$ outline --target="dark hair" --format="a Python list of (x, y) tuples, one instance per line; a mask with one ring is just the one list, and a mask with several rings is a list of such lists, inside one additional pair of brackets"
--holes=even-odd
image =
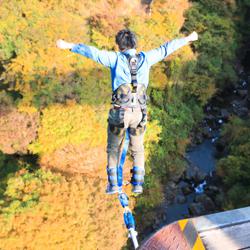
[(121, 51), (129, 49), (136, 48), (137, 44), (137, 41), (136, 36), (133, 32), (128, 29), (123, 29), (118, 32), (116, 36), (116, 43)]

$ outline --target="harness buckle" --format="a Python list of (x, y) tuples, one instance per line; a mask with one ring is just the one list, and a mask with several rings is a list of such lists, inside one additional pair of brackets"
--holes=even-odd
[(130, 93), (132, 94), (132, 97), (131, 106), (136, 106), (137, 104), (137, 97), (136, 92), (134, 93), (135, 92)]

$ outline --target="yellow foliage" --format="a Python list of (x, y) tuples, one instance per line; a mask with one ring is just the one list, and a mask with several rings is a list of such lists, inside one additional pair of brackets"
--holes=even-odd
[(151, 81), (150, 83), (153, 87), (157, 88), (162, 89), (169, 83), (166, 73), (164, 72), (163, 63), (159, 63), (152, 68), (150, 77)]
[(147, 129), (146, 129), (144, 142), (145, 146), (145, 154), (146, 160), (149, 155), (150, 155), (150, 151), (152, 154), (153, 152), (151, 152), (150, 147), (152, 146), (152, 143), (156, 143), (159, 142), (160, 138), (160, 134), (162, 130), (161, 126), (160, 126), (158, 121), (156, 120), (152, 120), (154, 121), (149, 121), (147, 124)]
[[(39, 0), (21, 1), (2, 1), (0, 8), (0, 40), (9, 54), (15, 52), (14, 57), (0, 52), (0, 59), (7, 62), (4, 66), (6, 70), (1, 76), (5, 83), (11, 83), (10, 87), (24, 95), (22, 101), (19, 105), (19, 110), (28, 113), (33, 112), (35, 108), (29, 108), (31, 101), (36, 93), (47, 88), (53, 84), (70, 83), (74, 80), (74, 72), (78, 75), (80, 80), (88, 84), (88, 89), (95, 91), (98, 81), (98, 88), (102, 88), (102, 84), (107, 82), (107, 70), (102, 68), (90, 60), (56, 48), (55, 43), (57, 39), (61, 38), (71, 42), (93, 44), (100, 48), (114, 50), (114, 35), (122, 28), (129, 27), (137, 34), (139, 43), (138, 50), (146, 51), (158, 47), (167, 41), (179, 36), (179, 30), (184, 21), (183, 13), (188, 7), (188, 0), (164, 1), (155, 1), (153, 7), (153, 12), (150, 18), (145, 15), (140, 7), (140, 0), (131, 1), (127, 0), (99, 0), (93, 1), (81, 0), (67, 0), (61, 1), (53, 0), (37, 1)], [(30, 200), (30, 193), (38, 189), (40, 193), (39, 202), (32, 210), (18, 214), (7, 223), (0, 216), (0, 249), (89, 249), (121, 249), (126, 240), (121, 213), (117, 200), (104, 194), (105, 184), (97, 179), (84, 179), (80, 177), (75, 177), (69, 180), (61, 177), (60, 182), (55, 183), (48, 181), (41, 184), (30, 182), (22, 190), (25, 194), (22, 198), (23, 203)], [(37, 140), (29, 146), (30, 151), (42, 157), (50, 155), (61, 149), (67, 150), (70, 146), (87, 145), (91, 149), (106, 144), (106, 128), (107, 108), (103, 107), (103, 112), (97, 111), (90, 105), (78, 105), (73, 102), (65, 105), (52, 105), (43, 110)], [(150, 148), (153, 142), (158, 143), (161, 129), (157, 121), (148, 122), (145, 138), (146, 157), (150, 156)], [(164, 87), (169, 81), (165, 73), (166, 63), (161, 63), (152, 69), (152, 76), (155, 87)], [(182, 62), (189, 59), (192, 55), (191, 50), (186, 48), (175, 54)], [(161, 198), (152, 195), (153, 199), (148, 201), (153, 204)], [(71, 158), (67, 159), (67, 163), (72, 164)], [(105, 88), (103, 96), (109, 94)]]
[(25, 210), (6, 220), (1, 214), (0, 217), (0, 249), (9, 250), (25, 249), (29, 250), (38, 249), (55, 249), (76, 250), (85, 249), (92, 250), (101, 249), (105, 250), (114, 249), (121, 249), (127, 240), (126, 230), (123, 224), (122, 210), (116, 196), (109, 196), (105, 194), (105, 185), (100, 179), (93, 179), (77, 176), (70, 179), (54, 174), (58, 181), (44, 180), (39, 184), (31, 180), (30, 187), (24, 191), (29, 194), (34, 188), (39, 194), (39, 201), (37, 205), (29, 210)]
[(23, 101), (22, 104), (21, 102), (19, 106), (18, 104), (18, 111), (20, 112), (24, 112), (30, 114), (38, 112), (38, 111), (35, 107), (26, 105), (23, 105)]
[(33, 153), (46, 154), (52, 153), (54, 151), (63, 147), (68, 144), (77, 145), (84, 143), (91, 147), (99, 146), (105, 143), (106, 139), (106, 129), (100, 121), (103, 114), (97, 112), (91, 107), (87, 105), (80, 105), (72, 103), (64, 106), (62, 105), (54, 105), (47, 108), (43, 110), (41, 121), (41, 125), (38, 131), (38, 139), (35, 143), (31, 144), (29, 148)]
[[(76, 43), (94, 43), (98, 48), (114, 49), (114, 37), (117, 31), (127, 26), (133, 30), (138, 36), (139, 43), (138, 50), (149, 50), (159, 46), (163, 43), (178, 36), (179, 38), (179, 30), (184, 22), (183, 13), (188, 7), (188, 0), (166, 1), (154, 1), (152, 14), (150, 18), (145, 14), (139, 0), (134, 1), (122, 0), (114, 0), (110, 1), (102, 0), (93, 1), (65, 0), (66, 1), (47, 0), (43, 1), (31, 0), (28, 5), (25, 1), (2, 1), (0, 8), (0, 31), (5, 50), (15, 51), (16, 55), (5, 65), (6, 71), (1, 75), (5, 83), (16, 83), (11, 85), (15, 90), (20, 92), (24, 97), (22, 101), (26, 104), (30, 105), (35, 91), (41, 89), (55, 79), (57, 82), (70, 81), (67, 77), (71, 73), (76, 71), (79, 75), (87, 77), (86, 80), (93, 74), (96, 64), (79, 56), (73, 54), (56, 48), (55, 43), (57, 39), (61, 38)], [(159, 86), (163, 86), (163, 82), (168, 81), (164, 76), (164, 64), (159, 64), (159, 70), (154, 70), (154, 82), (157, 82)], [(178, 53), (184, 59), (183, 53)], [(0, 58), (5, 57), (1, 52)]]
[(13, 40), (15, 50), (17, 54), (6, 67), (6, 71), (3, 75), (4, 82), (15, 82), (15, 90), (20, 91), (24, 96), (29, 94), (33, 90), (29, 87), (31, 82), (35, 83), (39, 88), (43, 83), (39, 80), (49, 75), (53, 72), (53, 77), (59, 77), (75, 70), (75, 65), (79, 59), (68, 52), (64, 52), (55, 47), (56, 39), (62, 38), (76, 42), (88, 42), (87, 36), (83, 35), (87, 33), (87, 28), (85, 24), (86, 20), (84, 18), (88, 16), (87, 11), (79, 16), (76, 12), (77, 7), (83, 10), (80, 1), (67, 1), (69, 5), (60, 4), (58, 1), (37, 1), (33, 0), (28, 4), (24, 1), (2, 1), (0, 8), (0, 31), (2, 39), (7, 43), (9, 39)]

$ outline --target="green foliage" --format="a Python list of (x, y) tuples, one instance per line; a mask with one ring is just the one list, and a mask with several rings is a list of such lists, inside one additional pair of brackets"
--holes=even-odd
[(20, 171), (33, 171), (37, 168), (36, 161), (35, 157), (30, 156), (26, 157), (18, 157), (11, 155), (7, 155), (3, 154), (0, 150), (0, 199), (4, 199), (4, 194), (6, 191), (6, 187), (7, 189), (9, 179), (15, 176), (15, 174), (19, 172)]
[(239, 183), (235, 183), (232, 187), (230, 187), (227, 192), (227, 198), (225, 202), (224, 200), (224, 208), (227, 209), (233, 209), (240, 208), (244, 207), (249, 206), (250, 202), (250, 186), (247, 186), (238, 182)]
[(3, 196), (6, 189), (7, 183), (9, 178), (14, 175), (14, 173), (20, 169), (20, 168), (18, 165), (17, 160), (12, 157), (9, 157), (5, 155), (0, 151), (0, 199), (3, 199)]
[(41, 191), (45, 182), (56, 182), (60, 180), (59, 176), (55, 176), (49, 171), (46, 172), (42, 170), (37, 170), (36, 172), (32, 173), (27, 172), (18, 176), (14, 176), (8, 179), (7, 186), (6, 190), (4, 194), (4, 199), (0, 201), (1, 205), (0, 210), (5, 217), (9, 217), (18, 213), (24, 212), (28, 209), (33, 208), (38, 204)]
[(164, 197), (163, 186), (161, 182), (160, 183), (160, 178), (153, 172), (149, 173), (146, 173), (146, 175), (144, 187), (144, 191), (143, 195), (137, 197), (136, 206), (134, 211), (136, 215), (136, 221), (138, 230), (142, 230), (146, 228), (151, 226), (154, 222), (155, 218), (155, 211), (157, 207), (161, 204)]
[(13, 98), (4, 90), (0, 91), (0, 106), (12, 106), (14, 101), (13, 102)]
[(188, 84), (184, 86), (186, 93), (192, 93), (200, 99), (204, 103), (211, 97), (217, 88), (223, 88), (230, 84), (234, 84), (237, 79), (237, 76), (234, 67), (236, 59), (236, 53), (239, 46), (240, 36), (237, 32), (236, 24), (234, 19), (235, 13), (235, 6), (234, 1), (231, 2), (218, 0), (212, 1), (194, 0), (192, 6), (186, 13), (187, 20), (184, 25), (183, 29), (190, 32), (190, 31), (195, 30), (199, 33), (199, 41), (193, 44), (194, 48), (199, 54), (197, 59), (197, 63), (184, 67), (183, 73)]
[(232, 207), (248, 206), (250, 203), (250, 196), (248, 195), (250, 188), (250, 128), (250, 120), (244, 121), (238, 118), (234, 118), (224, 128), (223, 135), (226, 139), (228, 144), (227, 148), (228, 152), (228, 156), (219, 160), (218, 165), (218, 173), (223, 177), (223, 181), (227, 190), (228, 190), (227, 197), (227, 201), (226, 206), (229, 206), (230, 203)]
[(183, 164), (180, 159), (182, 158), (185, 152), (185, 149), (190, 139), (188, 139), (190, 131), (194, 125), (201, 117), (202, 111), (195, 102), (190, 99), (189, 102), (184, 102), (181, 92), (178, 88), (174, 87), (168, 89), (166, 93), (152, 89), (151, 94), (152, 103), (156, 104), (152, 107), (152, 119), (157, 119), (162, 128), (159, 142), (152, 151), (154, 156), (150, 160), (150, 164), (159, 176), (166, 176), (166, 174), (177, 171), (178, 173), (178, 168), (183, 168)]
[(238, 9), (237, 8), (238, 24), (238, 32), (242, 34), (241, 52), (240, 55), (241, 55), (247, 51), (248, 51), (249, 46), (250, 34), (250, 26), (249, 17), (250, 5), (250, 1), (248, 0), (244, 0), (242, 1), (237, 1)]
[[(63, 102), (75, 96), (74, 91), (70, 88), (63, 88), (59, 89), (58, 83), (67, 80), (69, 85), (71, 79), (70, 74), (80, 68), (81, 62), (79, 58), (71, 56), (68, 60), (64, 60), (65, 56), (70, 56), (56, 48), (55, 43), (58, 38), (62, 37), (65, 39), (69, 38), (77, 40), (81, 34), (85, 33), (85, 28), (82, 24), (83, 14), (81, 17), (74, 11), (77, 7), (77, 3), (71, 3), (67, 2), (67, 8), (62, 4), (56, 2), (46, 1), (42, 2), (34, 0), (27, 4), (23, 1), (2, 1), (0, 9), (0, 59), (4, 69), (2, 76), (3, 83), (7, 85), (10, 89), (17, 91), (22, 94), (23, 98), (22, 102), (28, 105), (34, 104), (43, 106), (56, 102), (62, 102), (63, 95), (66, 95)], [(40, 103), (37, 97), (42, 97)], [(71, 30), (70, 26), (75, 28)]]
[(101, 69), (99, 66), (92, 70), (88, 75), (84, 76), (80, 73), (76, 72), (69, 75), (62, 80), (60, 79), (55, 79), (53, 75), (44, 77), (43, 81), (43, 85), (44, 86), (40, 87), (34, 82), (31, 83), (31, 87), (34, 94), (32, 101), (35, 107), (39, 108), (48, 106), (55, 103), (59, 103), (64, 104), (68, 102), (66, 101), (73, 100), (82, 104), (87, 104), (95, 106), (106, 104), (110, 102), (111, 90), (109, 80), (109, 73), (107, 69)]
[[(157, 211), (157, 207), (161, 204), (163, 197), (163, 184), (167, 179), (173, 175), (182, 173), (185, 168), (185, 163), (183, 159), (186, 147), (189, 142), (189, 134), (194, 125), (202, 119), (202, 110), (195, 100), (191, 99), (185, 102), (183, 94), (178, 86), (172, 86), (165, 90), (161, 90), (154, 88), (150, 88), (150, 98), (151, 102), (149, 116), (152, 121), (158, 121), (157, 124), (160, 128), (158, 142), (151, 145), (149, 154), (147, 158), (146, 166), (145, 185), (145, 190), (143, 196), (138, 197), (135, 210), (136, 214), (136, 220), (138, 223), (139, 231), (151, 226), (154, 221)], [(148, 219), (145, 220), (145, 215)]]

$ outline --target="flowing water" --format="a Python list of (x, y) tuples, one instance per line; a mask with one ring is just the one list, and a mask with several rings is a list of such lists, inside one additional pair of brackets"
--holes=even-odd
[[(186, 158), (192, 163), (201, 169), (202, 171), (208, 175), (213, 171), (215, 170), (215, 156), (214, 158), (215, 151), (215, 147), (212, 139), (206, 139), (204, 142), (199, 145), (195, 146), (192, 150), (193, 151), (187, 152)], [(186, 202), (182, 204), (176, 203), (167, 206), (166, 211), (166, 219), (165, 223), (168, 224), (177, 220), (189, 217), (188, 205), (192, 203), (197, 192), (198, 193), (202, 193), (204, 187), (204, 183), (203, 183), (198, 187), (196, 187), (197, 190), (188, 195), (186, 195)]]

